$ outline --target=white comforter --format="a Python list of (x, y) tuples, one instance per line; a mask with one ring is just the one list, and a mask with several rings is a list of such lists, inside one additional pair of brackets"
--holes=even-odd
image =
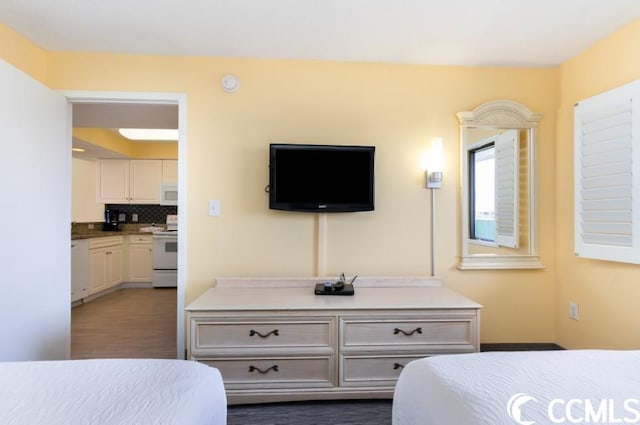
[(572, 423), (640, 423), (640, 351), (576, 350), (559, 351), (513, 352), (494, 352), (439, 356), (417, 360), (406, 365), (397, 382), (393, 405), (393, 425), (496, 425)]
[(23, 362), (12, 362), (0, 363), (0, 425), (69, 425), (90, 424), (94, 425), (189, 424), (226, 425), (226, 398), (220, 373), (215, 369), (195, 362), (175, 360), (123, 359)]

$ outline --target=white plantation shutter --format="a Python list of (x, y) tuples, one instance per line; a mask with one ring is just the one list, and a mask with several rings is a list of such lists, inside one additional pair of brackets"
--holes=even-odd
[(495, 191), (496, 233), (495, 240), (498, 245), (506, 247), (515, 248), (519, 247), (518, 228), (518, 208), (519, 168), (519, 146), (517, 130), (508, 130), (499, 134), (495, 142)]
[(589, 258), (634, 263), (640, 263), (640, 115), (638, 108), (640, 101), (640, 82), (635, 82), (579, 102), (575, 108), (575, 248), (577, 256)]

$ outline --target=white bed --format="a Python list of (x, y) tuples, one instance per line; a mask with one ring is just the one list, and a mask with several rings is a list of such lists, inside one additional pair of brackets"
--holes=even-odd
[(82, 424), (101, 425), (183, 424), (196, 425), (226, 425), (226, 398), (221, 376), (217, 369), (191, 361), (151, 359), (93, 359), (89, 360), (20, 362), (0, 362), (0, 425), (78, 425)]
[(640, 351), (580, 350), (561, 350), (557, 351), (513, 352), (493, 352), (436, 356), (411, 362), (405, 366), (397, 382), (393, 404), (393, 425), (496, 425), (572, 423), (636, 423), (640, 422)]

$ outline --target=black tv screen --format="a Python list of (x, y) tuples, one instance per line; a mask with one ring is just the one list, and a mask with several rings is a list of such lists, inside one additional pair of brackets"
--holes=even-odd
[(372, 211), (374, 207), (374, 164), (375, 146), (314, 145), (303, 144), (270, 144), (269, 208), (278, 210), (312, 212), (341, 212)]

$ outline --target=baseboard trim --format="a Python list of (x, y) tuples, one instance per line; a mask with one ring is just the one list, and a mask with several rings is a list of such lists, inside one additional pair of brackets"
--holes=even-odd
[(563, 350), (566, 349), (554, 343), (482, 343), (480, 346), (480, 351), (533, 351), (556, 350)]

